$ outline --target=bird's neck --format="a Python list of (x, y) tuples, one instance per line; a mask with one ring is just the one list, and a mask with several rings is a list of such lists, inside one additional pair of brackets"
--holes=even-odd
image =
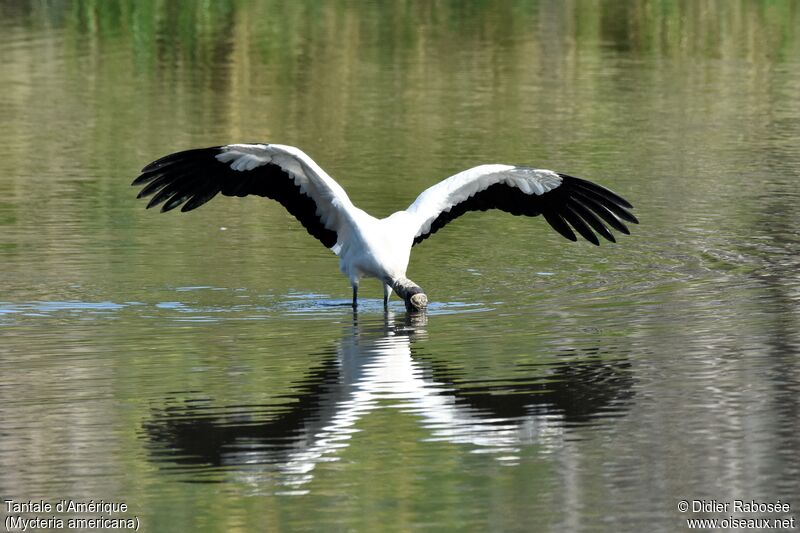
[(391, 286), (395, 293), (404, 300), (408, 311), (423, 311), (427, 306), (428, 300), (422, 288), (408, 278), (401, 277), (396, 279), (387, 281)]

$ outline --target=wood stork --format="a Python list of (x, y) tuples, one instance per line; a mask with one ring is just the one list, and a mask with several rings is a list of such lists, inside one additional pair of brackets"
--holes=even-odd
[(593, 182), (548, 170), (501, 164), (485, 164), (458, 173), (426, 189), (407, 209), (378, 220), (354, 205), (342, 187), (299, 148), (278, 144), (232, 144), (223, 146), (187, 150), (168, 155), (145, 166), (132, 185), (143, 187), (137, 198), (154, 195), (147, 205), (149, 209), (163, 203), (162, 213), (181, 206), (181, 211), (189, 211), (203, 205), (219, 193), (228, 196), (256, 195), (277, 200), (317, 239), (340, 258), (340, 269), (349, 280), (353, 290), (352, 305), (356, 308), (359, 281), (368, 276), (383, 282), (385, 307), (392, 290), (404, 299), (408, 310), (419, 310), (427, 307), (427, 297), (420, 287), (405, 277), (412, 247), (428, 238), (451, 221), (467, 212), (497, 209), (516, 215), (541, 216), (560, 234), (571, 241), (577, 241), (575, 231), (593, 244), (599, 245), (597, 234), (612, 242), (616, 241), (609, 228), (630, 234), (623, 221), (639, 223), (628, 210), (633, 206), (617, 194)]

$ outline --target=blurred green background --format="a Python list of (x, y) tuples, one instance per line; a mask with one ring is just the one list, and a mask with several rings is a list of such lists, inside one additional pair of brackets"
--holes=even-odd
[[(14, 498), (124, 500), (148, 531), (442, 531), (681, 530), (687, 525), (675, 506), (680, 499), (779, 499), (800, 505), (797, 421), (800, 414), (798, 241), (800, 145), (800, 3), (789, 1), (472, 2), (0, 1), (0, 365), (0, 496)], [(413, 250), (409, 272), (434, 302), (425, 321), (410, 321), (397, 301), (384, 317), (379, 284), (362, 284), (364, 304), (355, 318), (347, 305), (351, 291), (333, 256), (276, 204), (257, 198), (219, 198), (193, 213), (161, 215), (146, 210), (129, 184), (146, 163), (171, 151), (234, 142), (273, 142), (299, 146), (342, 184), (356, 205), (379, 217), (405, 207), (427, 186), (475, 164), (498, 162), (549, 168), (595, 180), (630, 198), (642, 223), (615, 245), (570, 244), (540, 221), (487, 212), (463, 217)]]

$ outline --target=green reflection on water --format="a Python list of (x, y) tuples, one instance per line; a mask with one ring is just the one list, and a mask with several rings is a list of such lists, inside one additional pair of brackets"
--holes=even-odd
[[(244, 530), (257, 529), (476, 529), (591, 529), (599, 518), (623, 517), (640, 529), (675, 518), (665, 504), (719, 480), (754, 491), (782, 486), (780, 497), (796, 494), (796, 436), (775, 430), (772, 449), (745, 430), (766, 423), (790, 428), (796, 419), (792, 358), (796, 352), (796, 187), (800, 110), (797, 103), (798, 11), (797, 2), (175, 2), (142, 0), (125, 2), (0, 2), (2, 114), (0, 173), (1, 355), (7, 362), (0, 390), (12, 422), (4, 440), (2, 490), (37, 497), (103, 497), (129, 501), (151, 529)], [(380, 217), (405, 206), (426, 186), (476, 163), (503, 162), (543, 166), (596, 179), (630, 196), (644, 224), (616, 246), (567, 245), (541, 222), (488, 213), (460, 220), (414, 251), (410, 273), (441, 306), (414, 356), (426, 372), (445, 374), (466, 398), (492, 385), (509, 394), (533, 382), (566, 380), (558, 371), (561, 354), (590, 350), (601, 365), (630, 360), (635, 409), (613, 422), (566, 432), (574, 441), (548, 449), (539, 441), (524, 447), (513, 465), (452, 442), (429, 442), (432, 430), (401, 409), (382, 409), (359, 421), (359, 431), (334, 462), (321, 462), (301, 495), (284, 495), (271, 483), (251, 483), (237, 468), (210, 471), (220, 484), (185, 483), (147, 455), (143, 426), (163, 405), (200, 395), (221, 405), (281, 406), (301, 390), (309, 372), (328, 359), (353, 319), (341, 304), (350, 292), (335, 259), (278, 207), (258, 199), (218, 199), (193, 214), (169, 216), (144, 211), (128, 184), (143, 164), (169, 151), (235, 141), (271, 141), (299, 145), (343, 184), (357, 204)], [(378, 285), (365, 287), (367, 322), (378, 320)], [(718, 471), (706, 460), (724, 446), (731, 461)], [(712, 430), (732, 438), (723, 443), (698, 436)]]

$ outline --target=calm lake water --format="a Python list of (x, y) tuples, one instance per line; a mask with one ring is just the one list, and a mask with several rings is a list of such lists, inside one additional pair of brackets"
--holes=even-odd
[[(194, 2), (126, 1), (2, 2), (0, 18), (0, 498), (18, 500), (125, 502), (129, 510), (110, 517), (139, 519), (142, 531), (684, 531), (692, 517), (800, 518), (800, 4), (788, 1), (608, 2)], [(567, 242), (540, 220), (490, 213), (466, 215), (414, 249), (408, 272), (434, 302), (425, 317), (409, 317), (397, 297), (384, 314), (379, 283), (365, 281), (357, 315), (348, 306), (350, 288), (333, 257), (278, 205), (259, 198), (218, 198), (191, 214), (147, 212), (129, 184), (144, 164), (172, 150), (260, 140), (300, 146), (345, 187), (356, 204), (379, 217), (405, 207), (428, 185), (479, 163), (500, 162), (549, 168), (598, 181), (630, 198), (641, 224), (614, 246)], [(789, 513), (680, 513), (680, 500), (790, 502)], [(103, 512), (12, 512), (4, 505), (1, 517), (99, 518)]]

